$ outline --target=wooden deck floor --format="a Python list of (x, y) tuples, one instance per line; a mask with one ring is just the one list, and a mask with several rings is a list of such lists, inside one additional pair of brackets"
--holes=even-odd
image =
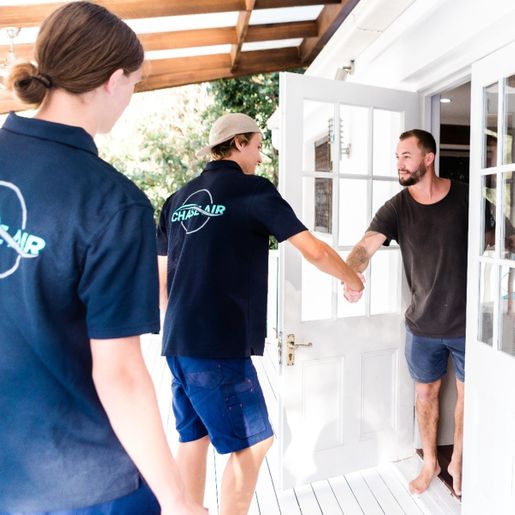
[[(275, 480), (276, 460), (273, 446), (261, 469), (256, 490), (249, 513), (251, 515), (389, 515), (459, 515), (461, 511), (459, 503), (440, 480), (433, 481), (427, 492), (420, 496), (412, 496), (408, 490), (408, 480), (415, 476), (421, 463), (420, 458), (416, 455), (400, 462), (385, 464), (378, 467), (340, 476), (292, 489), (282, 491), (278, 488)], [(160, 409), (171, 447), (175, 449), (177, 445), (177, 439), (171, 407), (170, 373), (164, 359), (159, 356), (160, 348), (160, 336), (148, 336), (143, 339), (142, 347), (146, 362), (152, 376), (157, 392)], [(218, 497), (221, 479), (227, 456), (219, 455), (210, 447), (205, 503), (211, 515), (218, 515)], [(265, 369), (258, 358), (255, 363), (269, 406), (269, 411), (273, 410), (274, 397), (266, 386), (268, 382)]]

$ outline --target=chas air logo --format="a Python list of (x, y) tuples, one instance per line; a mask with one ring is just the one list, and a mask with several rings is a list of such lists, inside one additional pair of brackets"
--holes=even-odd
[(27, 219), (27, 211), (25, 201), (18, 187), (12, 183), (0, 180), (0, 279), (4, 279), (14, 273), (19, 267), (22, 259), (30, 259), (37, 258), (42, 250), (46, 246), (46, 242), (41, 238), (26, 231)]
[(187, 235), (198, 231), (204, 227), (213, 217), (220, 217), (226, 212), (226, 206), (214, 203), (211, 193), (206, 188), (193, 193), (185, 200), (183, 204), (172, 213), (171, 218), (172, 223), (180, 222)]

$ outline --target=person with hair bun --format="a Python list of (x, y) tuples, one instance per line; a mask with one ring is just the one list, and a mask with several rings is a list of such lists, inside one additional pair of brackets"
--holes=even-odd
[(207, 511), (188, 499), (164, 433), (153, 386), (141, 354), (139, 334), (159, 331), (158, 284), (155, 236), (152, 207), (143, 193), (130, 181), (99, 157), (93, 138), (97, 133), (108, 133), (125, 108), (142, 73), (143, 48), (132, 29), (102, 6), (83, 1), (64, 4), (43, 22), (35, 46), (35, 62), (14, 65), (7, 83), (21, 100), (38, 108), (33, 119), (10, 114), (0, 131), (0, 468), (1, 472), (0, 513), (79, 515), (108, 514), (139, 515), (167, 514), (198, 515)]

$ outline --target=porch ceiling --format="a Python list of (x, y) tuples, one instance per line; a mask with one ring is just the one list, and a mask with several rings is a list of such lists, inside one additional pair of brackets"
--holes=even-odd
[[(147, 65), (146, 79), (139, 86), (138, 91), (151, 90), (263, 72), (281, 71), (309, 65), (359, 1), (355, 0), (96, 0), (125, 20), (136, 31), (145, 48)], [(38, 26), (47, 15), (65, 2), (42, 3), (42, 0), (0, 0), (0, 68), (9, 48), (5, 27), (21, 27), (20, 33), (14, 42), (16, 58), (31, 58)], [(0, 113), (23, 108), (2, 85), (2, 74), (0, 71)]]

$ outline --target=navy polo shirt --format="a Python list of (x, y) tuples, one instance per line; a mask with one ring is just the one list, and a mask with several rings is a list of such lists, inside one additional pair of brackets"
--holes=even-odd
[(168, 256), (168, 269), (167, 280), (169, 300), (165, 319), (163, 339), (163, 354), (167, 356), (186, 356), (202, 358), (237, 358), (263, 354), (266, 325), (266, 311), (268, 268), (268, 243), (270, 234), (282, 241), (306, 229), (270, 181), (262, 177), (244, 174), (238, 164), (229, 160), (209, 162), (202, 173), (170, 197), (164, 204), (158, 228), (158, 254)]
[(0, 132), (0, 510), (13, 512), (67, 509), (98, 504), (129, 493), (138, 487), (138, 472), (113, 432), (93, 385), (90, 339), (120, 338), (159, 330), (155, 234), (151, 204), (134, 184), (99, 158), (92, 138), (83, 129), (10, 114)]

